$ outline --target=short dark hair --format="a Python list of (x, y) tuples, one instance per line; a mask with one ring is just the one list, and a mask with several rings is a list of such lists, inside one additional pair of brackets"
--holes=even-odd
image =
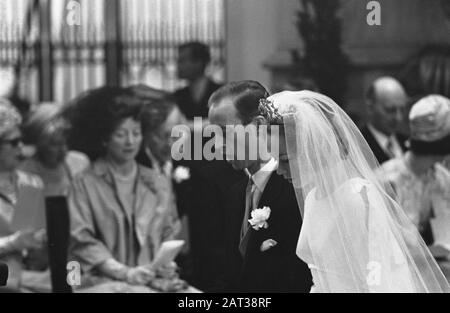
[(71, 149), (80, 151), (89, 156), (92, 161), (105, 154), (104, 143), (109, 140), (114, 131), (124, 119), (131, 118), (137, 121), (141, 122), (141, 113), (143, 104), (143, 100), (126, 89), (117, 87), (102, 87), (82, 94), (68, 105), (70, 114), (69, 116), (72, 127), (69, 137), (69, 145)]
[(193, 60), (198, 61), (202, 61), (205, 66), (209, 64), (211, 60), (211, 57), (209, 48), (206, 44), (199, 42), (186, 42), (188, 43), (181, 44), (178, 49), (180, 51), (185, 50), (189, 50), (190, 55), (192, 59)]
[(152, 101), (146, 101), (144, 104), (141, 117), (143, 130), (145, 134), (146, 133), (154, 131), (158, 129), (164, 124), (168, 117), (176, 106), (175, 100), (169, 96), (164, 98)]
[(258, 81), (244, 80), (246, 81), (231, 82), (223, 86), (213, 93), (209, 100), (210, 106), (226, 98), (231, 98), (238, 112), (238, 116), (242, 121), (244, 125), (250, 124), (254, 117), (259, 116), (259, 104), (261, 99), (266, 99), (269, 97), (269, 93)]

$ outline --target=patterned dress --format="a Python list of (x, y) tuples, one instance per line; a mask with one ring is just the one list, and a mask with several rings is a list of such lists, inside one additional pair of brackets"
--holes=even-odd
[(418, 228), (423, 235), (426, 232), (431, 218), (446, 218), (450, 213), (450, 171), (443, 165), (437, 164), (422, 175), (416, 175), (412, 170), (408, 162), (408, 153), (404, 157), (391, 160), (383, 164), (378, 172), (386, 183), (390, 183), (395, 192), (394, 196), (396, 200), (402, 207), (410, 219)]

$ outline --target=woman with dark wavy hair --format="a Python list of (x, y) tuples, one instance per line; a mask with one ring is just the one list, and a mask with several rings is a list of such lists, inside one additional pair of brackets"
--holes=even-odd
[(167, 268), (154, 268), (150, 265), (161, 243), (174, 237), (178, 232), (179, 224), (167, 183), (159, 178), (154, 171), (138, 164), (135, 159), (140, 149), (143, 140), (141, 123), (142, 100), (126, 89), (105, 87), (83, 95), (76, 100), (71, 114), (73, 130), (71, 143), (80, 150), (90, 156), (94, 162), (90, 168), (75, 181), (69, 200), (72, 222), (72, 238), (71, 253), (75, 260), (80, 262), (82, 270), (82, 286), (97, 285), (106, 282), (117, 281), (112, 284), (116, 289), (119, 280), (121, 291), (133, 291), (132, 285), (149, 286), (157, 276), (172, 277), (175, 273), (172, 265)]

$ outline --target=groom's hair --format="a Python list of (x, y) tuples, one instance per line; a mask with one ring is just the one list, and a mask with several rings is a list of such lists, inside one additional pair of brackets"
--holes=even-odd
[(251, 123), (253, 119), (259, 115), (259, 104), (261, 99), (268, 99), (269, 94), (265, 87), (257, 81), (246, 80), (244, 81), (240, 81), (227, 83), (212, 94), (209, 100), (209, 106), (211, 107), (216, 105), (224, 99), (229, 98), (232, 100), (238, 112), (238, 116), (244, 125)]

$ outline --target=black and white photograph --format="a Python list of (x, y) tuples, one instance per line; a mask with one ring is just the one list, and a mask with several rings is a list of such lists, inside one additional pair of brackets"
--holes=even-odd
[(450, 293), (450, 0), (0, 0), (0, 293), (61, 293), (70, 294), (123, 293), (155, 294), (145, 299), (179, 311), (217, 311), (230, 309), (269, 311), (300, 294), (325, 293)]

